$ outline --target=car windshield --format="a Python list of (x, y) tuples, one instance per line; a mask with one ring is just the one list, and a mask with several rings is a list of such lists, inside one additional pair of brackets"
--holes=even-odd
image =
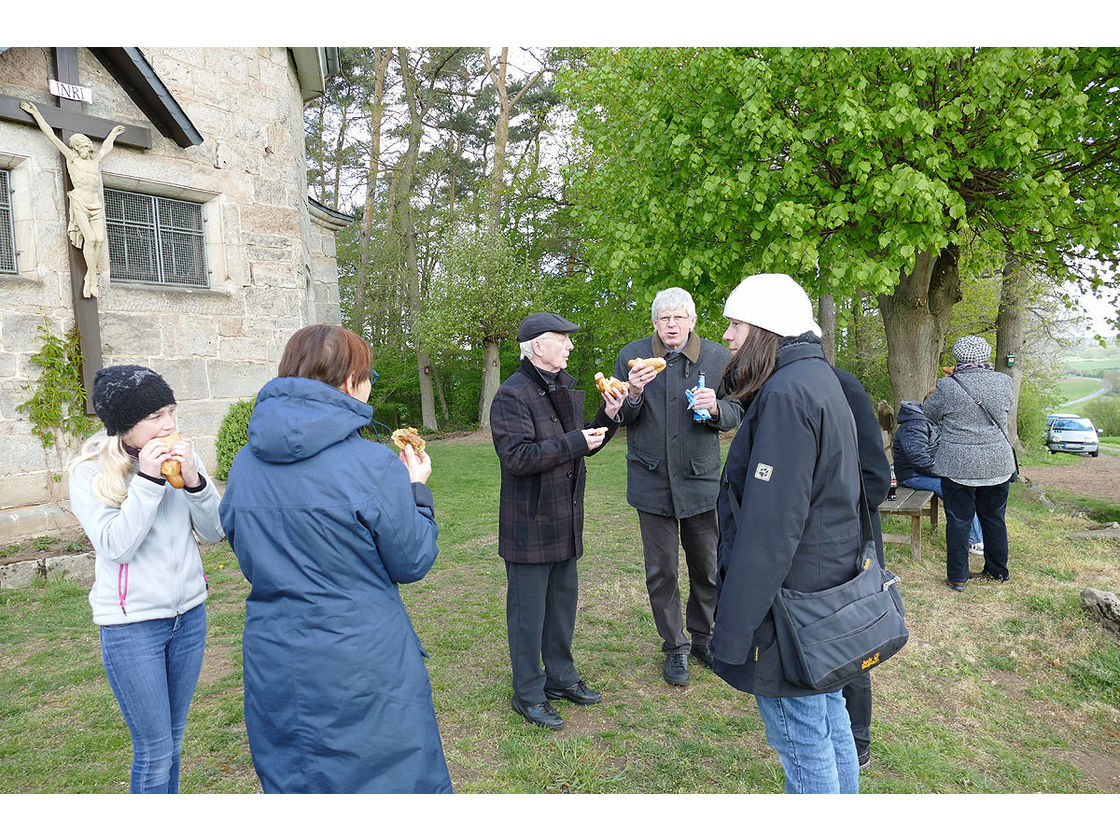
[(1095, 428), (1089, 420), (1082, 418), (1075, 419), (1062, 419), (1056, 420), (1053, 426), (1054, 430), (1077, 431), (1091, 431)]

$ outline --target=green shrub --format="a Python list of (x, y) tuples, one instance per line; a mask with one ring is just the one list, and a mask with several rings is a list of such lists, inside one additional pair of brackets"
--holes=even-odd
[(1120, 399), (1112, 395), (1106, 395), (1094, 399), (1081, 406), (1075, 406), (1074, 410), (1080, 409), (1081, 416), (1089, 418), (1097, 428), (1103, 429), (1105, 435), (1120, 435)]
[(216, 441), (217, 465), (215, 476), (218, 480), (224, 481), (228, 480), (230, 467), (238, 451), (248, 443), (247, 430), (255, 400), (242, 400), (232, 404), (220, 425)]

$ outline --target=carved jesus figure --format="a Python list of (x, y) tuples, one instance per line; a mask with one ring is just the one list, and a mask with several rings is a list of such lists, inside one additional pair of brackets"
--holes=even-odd
[(19, 106), (32, 116), (43, 133), (61, 153), (67, 162), (67, 169), (73, 188), (68, 192), (69, 204), (68, 236), (71, 243), (82, 251), (86, 266), (83, 288), (83, 297), (98, 297), (98, 273), (107, 240), (104, 206), (102, 202), (100, 166), (102, 161), (112, 150), (116, 138), (126, 129), (120, 124), (112, 128), (99, 150), (95, 152), (94, 143), (84, 134), (74, 134), (68, 147), (59, 140), (33, 103), (23, 101)]

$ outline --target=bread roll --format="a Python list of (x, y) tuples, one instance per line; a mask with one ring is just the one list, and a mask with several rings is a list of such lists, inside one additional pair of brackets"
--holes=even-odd
[(598, 389), (605, 394), (609, 392), (612, 392), (619, 396), (624, 396), (628, 393), (629, 387), (629, 383), (620, 381), (612, 376), (608, 379), (600, 372), (595, 373), (595, 383)]
[(413, 427), (406, 427), (395, 430), (391, 436), (391, 442), (396, 446), (403, 451), (406, 445), (412, 445), (415, 454), (419, 457), (424, 453), (426, 442), (418, 433), (417, 429)]
[(663, 358), (657, 357), (645, 359), (639, 358), (629, 360), (627, 365), (631, 368), (642, 366), (647, 366), (653, 368), (656, 373), (660, 373), (666, 369), (667, 363)]
[[(180, 489), (185, 486), (185, 482), (181, 474), (181, 464), (177, 459), (169, 458), (162, 463), (161, 468), (161, 473), (172, 487)], [(182, 440), (182, 436), (177, 433), (173, 433), (159, 439), (170, 447), (174, 444)]]

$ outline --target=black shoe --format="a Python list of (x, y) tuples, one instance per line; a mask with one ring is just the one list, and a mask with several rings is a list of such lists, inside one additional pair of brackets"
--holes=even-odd
[(512, 709), (533, 724), (553, 730), (558, 730), (564, 727), (564, 720), (548, 702), (524, 706), (514, 697), (511, 702)]
[(858, 764), (860, 771), (867, 769), (870, 764), (870, 753), (868, 749), (861, 752), (857, 753)]
[(985, 580), (1001, 583), (1007, 582), (1009, 578), (1005, 577), (998, 577), (986, 571), (980, 573), (979, 577)]
[(671, 653), (666, 655), (663, 671), (663, 676), (666, 682), (672, 685), (684, 686), (689, 683), (689, 672), (688, 655), (683, 653)]
[(693, 645), (691, 649), (691, 655), (699, 660), (709, 668), (714, 668), (714, 658), (708, 645)]
[(582, 679), (578, 682), (565, 688), (551, 689), (546, 686), (545, 691), (545, 697), (551, 700), (564, 699), (580, 705), (593, 705), (601, 702), (602, 697), (600, 693), (588, 687)]
[(955, 591), (960, 592), (965, 592), (966, 582), (956, 582), (951, 580), (947, 580), (946, 583), (948, 587)]

